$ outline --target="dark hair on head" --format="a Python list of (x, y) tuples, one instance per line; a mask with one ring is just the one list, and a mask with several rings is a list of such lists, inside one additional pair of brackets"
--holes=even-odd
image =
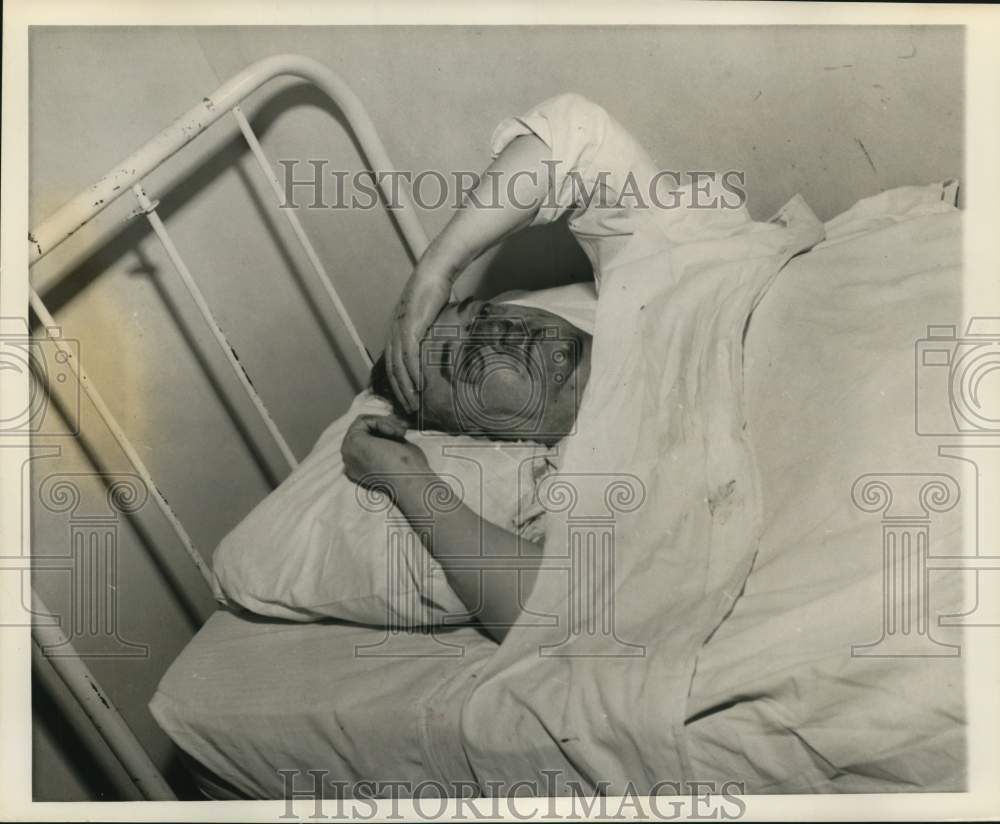
[(392, 388), (388, 374), (385, 354), (383, 353), (372, 367), (370, 375), (370, 388), (373, 394), (387, 401), (391, 404), (394, 413), (405, 420), (412, 426), (416, 426), (416, 415), (408, 412), (398, 400)]

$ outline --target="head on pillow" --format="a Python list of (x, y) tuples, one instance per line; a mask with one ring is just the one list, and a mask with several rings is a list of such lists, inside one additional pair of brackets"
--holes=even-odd
[(423, 385), (417, 415), (406, 415), (391, 389), (383, 355), (372, 369), (372, 392), (390, 401), (396, 411), (420, 429), (486, 437), (497, 440), (529, 440), (554, 444), (572, 431), (582, 393), (589, 375), (591, 336), (557, 315), (541, 309), (468, 299), (445, 306), (421, 343), (420, 368)]

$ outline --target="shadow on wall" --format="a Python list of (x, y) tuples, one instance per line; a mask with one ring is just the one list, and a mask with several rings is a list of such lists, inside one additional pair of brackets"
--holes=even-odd
[[(590, 263), (568, 229), (565, 217), (554, 224), (525, 230), (503, 242), (475, 286), (476, 296), (488, 298), (513, 289), (542, 289), (590, 279), (592, 275)], [(332, 117), (349, 137), (358, 156), (365, 156), (345, 115), (326, 95), (310, 84), (304, 82), (289, 87), (271, 98), (254, 113), (252, 124), (259, 137), (263, 136), (284, 113), (299, 106), (319, 108)], [(273, 211), (260, 201), (249, 181), (244, 179), (244, 183), (261, 215), (265, 217), (273, 241), (280, 250), (288, 267), (295, 275), (298, 288), (308, 297), (308, 291), (302, 276), (280, 235), (273, 230)], [(330, 335), (321, 316), (316, 312), (316, 320), (323, 328), (331, 347), (337, 354), (345, 371), (350, 371), (341, 349)], [(407, 248), (405, 239), (395, 221), (389, 221), (401, 247)]]
[[(152, 229), (145, 220), (132, 220), (116, 233), (101, 241), (97, 248), (81, 262), (63, 274), (44, 292), (43, 298), (54, 316), (106, 273), (112, 271), (124, 256), (134, 253), (141, 261), (128, 273), (151, 279), (167, 316), (204, 374), (239, 432), (245, 446), (265, 478), (276, 487), (285, 471), (276, 469), (262, 452), (248, 425), (245, 398), (232, 388), (228, 366), (216, 362), (215, 351), (205, 351), (163, 279), (165, 274), (143, 254), (143, 245), (152, 235)], [(182, 211), (200, 192), (210, 189), (229, 168), (235, 171), (248, 198), (322, 334), (340, 370), (351, 375), (353, 352), (347, 352), (315, 301), (308, 283), (315, 275), (304, 271), (279, 228), (280, 218), (272, 204), (264, 202), (240, 162), (251, 153), (241, 134), (236, 134), (172, 184), (156, 210), (165, 223), (169, 224), (171, 216)], [(271, 127), (287, 112), (297, 107), (318, 107), (332, 117), (350, 137), (356, 151), (364, 156), (344, 115), (328, 97), (310, 84), (303, 82), (291, 86), (269, 97), (252, 116), (252, 125), (258, 137), (263, 138)], [(389, 221), (404, 247), (403, 237), (394, 221)]]
[[(256, 211), (294, 278), (296, 286), (308, 303), (332, 350), (336, 353), (342, 368), (349, 373), (350, 365), (327, 323), (311, 301), (305, 275), (277, 228), (274, 207), (262, 201), (238, 161), (251, 153), (241, 134), (237, 134), (182, 177), (173, 182), (164, 201), (157, 206), (157, 212), (166, 224), (173, 214), (181, 211), (200, 192), (211, 188), (215, 181), (230, 168), (236, 170)], [(147, 222), (131, 220), (123, 229), (109, 239), (102, 241), (97, 249), (81, 263), (60, 277), (44, 296), (50, 311), (55, 314), (117, 263), (126, 253), (134, 251), (153, 233)], [(252, 125), (258, 138), (263, 138), (284, 113), (303, 106), (320, 108), (333, 117), (349, 136), (356, 151), (364, 156), (344, 115), (328, 97), (310, 84), (302, 82), (271, 96), (252, 116)], [(135, 272), (154, 277), (158, 275), (157, 269), (150, 267)], [(393, 227), (403, 244), (403, 237), (393, 221)]]
[(504, 242), (486, 269), (475, 290), (479, 297), (490, 298), (502, 292), (518, 289), (537, 290), (559, 286), (574, 282), (592, 280), (593, 274), (589, 260), (568, 229), (568, 214), (554, 223), (521, 231)]

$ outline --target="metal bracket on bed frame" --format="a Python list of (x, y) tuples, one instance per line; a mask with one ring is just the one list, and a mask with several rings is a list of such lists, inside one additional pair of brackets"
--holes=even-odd
[[(345, 116), (372, 171), (377, 172), (387, 202), (391, 202), (388, 188), (395, 171), (372, 121), (358, 97), (339, 76), (315, 60), (296, 55), (277, 55), (254, 63), (230, 79), (160, 133), (28, 232), (30, 266), (37, 262), (130, 190), (139, 204), (132, 216), (145, 215), (177, 272), (216, 339), (240, 383), (291, 469), (298, 463), (218, 325), (206, 301), (156, 211), (160, 201), (149, 198), (140, 184), (144, 178), (230, 111), (265, 177), (281, 204), (283, 193), (280, 182), (239, 104), (267, 82), (281, 76), (294, 76), (308, 81), (325, 93)], [(98, 685), (86, 665), (67, 648), (69, 640), (59, 638), (64, 652), (55, 671), (91, 721), (96, 735), (107, 744), (143, 796), (151, 800), (169, 800), (176, 797), (111, 700)], [(156, 484), (138, 452), (71, 350), (56, 338), (50, 338), (66, 359), (71, 371), (143, 481), (186, 552), (211, 589), (214, 578), (202, 556)], [(373, 361), (322, 263), (293, 209), (281, 209), (366, 366)], [(420, 259), (428, 240), (407, 192), (392, 191), (400, 205), (391, 211), (413, 261)], [(47, 329), (57, 324), (33, 287), (28, 295), (33, 312)], [(51, 626), (32, 625), (33, 641), (40, 650), (53, 643)]]

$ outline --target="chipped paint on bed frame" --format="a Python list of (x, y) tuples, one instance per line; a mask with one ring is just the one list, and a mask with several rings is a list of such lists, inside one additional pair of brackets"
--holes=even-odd
[[(260, 60), (241, 71), (178, 118), (173, 123), (28, 232), (30, 265), (36, 263), (129, 191), (138, 203), (128, 219), (145, 216), (232, 368), (241, 385), (291, 469), (298, 465), (295, 457), (253, 385), (157, 213), (158, 200), (149, 196), (141, 184), (144, 178), (194, 140), (228, 112), (232, 114), (262, 172), (275, 193), (277, 206), (284, 195), (273, 169), (239, 104), (268, 81), (283, 76), (295, 76), (310, 82), (327, 95), (344, 114), (371, 170), (378, 173), (384, 196), (396, 207), (390, 210), (413, 262), (420, 258), (428, 242), (408, 193), (386, 191), (396, 173), (373, 123), (358, 97), (339, 76), (315, 60), (287, 53)], [(106, 743), (143, 797), (152, 800), (174, 800), (174, 793), (114, 704), (60, 630), (45, 621), (35, 621), (32, 628), (32, 638), (39, 652), (57, 645), (64, 651), (57, 659), (49, 658), (57, 675), (82, 708), (97, 735)], [(187, 554), (212, 589), (212, 573), (126, 433), (74, 355), (59, 338), (52, 338), (83, 390), (144, 483)], [(293, 209), (281, 209), (365, 365), (371, 367), (372, 359), (322, 263)], [(30, 307), (46, 330), (58, 326), (34, 287), (29, 292)], [(48, 612), (35, 596), (39, 616)]]

